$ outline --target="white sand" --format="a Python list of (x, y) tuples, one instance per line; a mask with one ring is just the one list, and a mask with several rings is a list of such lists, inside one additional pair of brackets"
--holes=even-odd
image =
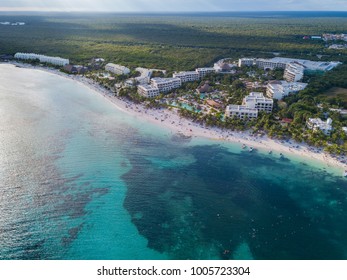
[(115, 105), (121, 111), (126, 112), (138, 118), (142, 121), (145, 120), (149, 122), (163, 126), (167, 128), (173, 133), (182, 133), (185, 135), (195, 137), (203, 137), (211, 139), (226, 141), (245, 144), (247, 148), (252, 147), (285, 154), (290, 154), (324, 162), (328, 166), (342, 168), (343, 170), (347, 169), (347, 165), (341, 162), (347, 160), (347, 157), (335, 158), (322, 150), (317, 148), (311, 147), (306, 144), (298, 143), (292, 140), (288, 142), (270, 139), (268, 136), (258, 137), (250, 136), (248, 132), (237, 132), (229, 130), (223, 130), (213, 127), (204, 127), (187, 119), (180, 118), (175, 110), (161, 109), (148, 109), (139, 104), (134, 104), (128, 101), (113, 96), (112, 92), (102, 87), (93, 81), (82, 76), (68, 75), (53, 69), (38, 67), (34, 67), (28, 64), (16, 63), (15, 65), (22, 67), (36, 69), (46, 71), (75, 81), (81, 83), (94, 91), (102, 95)]

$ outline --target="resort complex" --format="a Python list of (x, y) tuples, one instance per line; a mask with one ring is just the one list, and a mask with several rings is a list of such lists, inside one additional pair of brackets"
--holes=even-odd
[[(173, 72), (172, 77), (168, 77), (166, 70), (150, 69), (139, 67), (133, 72), (128, 68), (119, 64), (107, 63), (102, 58), (92, 59), (88, 66), (73, 65), (66, 59), (35, 54), (17, 53), (14, 58), (24, 60), (33, 60), (37, 59), (42, 62), (63, 66), (63, 70), (67, 73), (85, 75), (94, 79), (119, 96), (124, 96), (124, 91), (130, 99), (140, 100), (149, 106), (174, 108), (179, 114), (189, 117), (203, 119), (211, 123), (220, 123), (225, 126), (236, 121), (241, 121), (246, 128), (249, 120), (257, 121), (265, 116), (267, 120), (274, 118), (273, 111), (276, 106), (275, 114), (279, 111), (278, 104), (286, 106), (285, 98), (290, 95), (297, 94), (305, 89), (309, 84), (302, 81), (307, 73), (311, 74), (316, 72), (323, 73), (331, 70), (342, 63), (332, 62), (314, 61), (290, 58), (276, 57), (268, 59), (256, 58), (242, 58), (237, 61), (229, 59), (222, 59), (215, 63), (213, 67), (196, 68), (195, 71), (187, 71)], [(305, 127), (314, 133), (321, 132), (328, 137), (335, 131), (328, 114), (323, 116), (326, 120), (311, 117), (306, 119)], [(276, 122), (286, 128), (294, 120), (287, 117), (281, 118), (276, 115)], [(232, 81), (229, 85), (221, 85), (220, 81), (224, 79)], [(344, 110), (331, 108), (331, 112), (339, 112)], [(277, 71), (277, 79), (273, 79), (273, 72)], [(239, 97), (235, 98), (233, 92), (238, 92)], [(96, 70), (99, 74), (87, 74)], [(118, 79), (123, 82), (114, 82)], [(323, 108), (316, 106), (320, 111)], [(102, 68), (106, 71), (102, 74)], [(220, 80), (216, 81), (216, 76)]]

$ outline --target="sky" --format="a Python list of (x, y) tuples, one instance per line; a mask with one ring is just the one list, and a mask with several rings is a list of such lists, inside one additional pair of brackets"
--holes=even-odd
[(197, 12), (208, 11), (212, 12), (225, 11), (347, 11), (347, 0), (0, 0), (0, 11), (83, 11), (106, 12)]

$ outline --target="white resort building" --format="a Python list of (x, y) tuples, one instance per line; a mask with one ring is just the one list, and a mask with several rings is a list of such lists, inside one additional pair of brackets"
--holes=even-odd
[(243, 120), (246, 119), (250, 119), (257, 118), (258, 116), (258, 109), (249, 108), (249, 107), (242, 105), (229, 105), (226, 107), (225, 116), (228, 117), (236, 117)]
[(242, 105), (244, 105), (249, 108), (256, 109), (257, 109), (260, 111), (264, 111), (267, 113), (271, 113), (273, 108), (273, 99), (268, 98), (264, 97), (263, 93), (261, 92), (251, 92), (250, 94), (243, 99), (243, 101)]
[(146, 85), (139, 85), (138, 88), (138, 94), (139, 94), (147, 98), (153, 98), (160, 95), (159, 89), (156, 87), (151, 86), (153, 85), (148, 85), (144, 84)]
[(14, 54), (14, 58), (18, 59), (27, 60), (38, 60), (43, 63), (47, 63), (60, 66), (64, 66), (68, 64), (69, 64), (69, 59), (66, 59), (58, 57), (52, 57), (38, 54), (32, 53), (19, 53), (21, 52)]
[(267, 97), (280, 100), (289, 95), (289, 94), (296, 93), (304, 89), (305, 89), (308, 84), (306, 83), (295, 82), (279, 81), (272, 81), (267, 85), (267, 89), (266, 93)]
[(295, 62), (291, 62), (293, 63), (288, 63), (285, 68), (284, 75), (284, 79), (289, 82), (295, 82), (299, 81), (303, 78), (304, 74), (305, 67), (299, 63)]
[(260, 59), (250, 58), (243, 58), (239, 59), (239, 64), (238, 62), (239, 67), (256, 65), (257, 67), (265, 69), (278, 69), (276, 68), (285, 69), (288, 64), (293, 63), (297, 63), (303, 66), (304, 70), (315, 71), (329, 71), (340, 64), (342, 62), (335, 62), (313, 61), (300, 59), (288, 58), (279, 57), (275, 57), (270, 59), (266, 59), (258, 58)]
[(152, 87), (155, 87), (159, 89), (159, 92), (165, 93), (170, 91), (176, 88), (179, 88), (182, 84), (182, 83), (180, 78), (153, 78), (152, 77), (151, 82)]
[(326, 135), (330, 135), (332, 130), (332, 119), (330, 118), (328, 118), (326, 122), (323, 121), (319, 118), (309, 118), (307, 122), (307, 126), (314, 131), (316, 131), (320, 130)]
[(274, 69), (283, 69), (285, 68), (287, 63), (289, 63), (288, 61), (279, 59), (275, 58), (271, 59), (257, 59), (255, 62), (255, 63), (258, 68), (269, 69), (273, 70)]
[(202, 78), (208, 74), (211, 73), (215, 72), (215, 69), (213, 68), (197, 68), (196, 71), (199, 75), (199, 78)]
[(149, 81), (152, 81), (150, 85), (145, 84), (141, 85), (138, 86), (138, 94), (148, 98), (152, 98), (160, 95), (160, 93), (166, 93), (176, 88), (179, 88), (182, 84), (182, 82), (180, 78), (153, 78)]
[(105, 66), (105, 70), (118, 75), (122, 75), (122, 74), (126, 75), (130, 73), (130, 69), (124, 66), (116, 64), (110, 63), (109, 63)]
[(254, 58), (242, 58), (240, 59), (239, 59), (238, 63), (238, 67), (248, 66), (252, 66), (255, 65), (256, 59)]
[(196, 71), (188, 71), (186, 72), (181, 72), (175, 73), (173, 74), (173, 78), (177, 78), (181, 79), (182, 84), (183, 83), (193, 81), (199, 80), (200, 78), (200, 76), (198, 72)]

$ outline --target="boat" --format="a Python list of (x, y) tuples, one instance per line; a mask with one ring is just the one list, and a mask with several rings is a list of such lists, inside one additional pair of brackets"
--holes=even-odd
[(244, 144), (242, 144), (242, 149), (245, 149), (246, 147), (246, 145)]
[(272, 150), (271, 150), (267, 153), (272, 154)]
[(347, 177), (347, 170), (345, 170), (343, 174), (344, 177)]
[(252, 152), (253, 151), (253, 147), (250, 147), (249, 150), (249, 152)]

